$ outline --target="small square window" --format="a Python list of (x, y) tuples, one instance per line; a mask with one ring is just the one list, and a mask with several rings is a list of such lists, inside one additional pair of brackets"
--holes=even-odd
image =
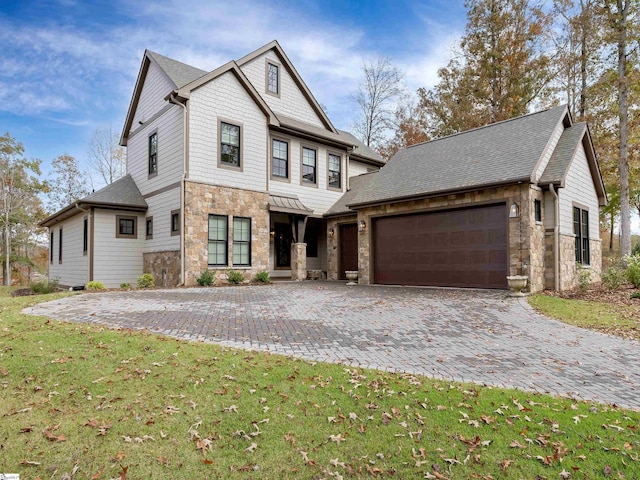
[(535, 221), (538, 222), (542, 222), (542, 205), (541, 200), (536, 199), (534, 201)]
[(133, 239), (137, 238), (137, 218), (134, 216), (124, 216), (116, 215), (116, 238), (129, 238)]
[(175, 210), (171, 212), (170, 224), (171, 228), (171, 234), (172, 236), (179, 235), (180, 233), (180, 210)]
[(146, 239), (152, 239), (153, 237), (153, 217), (147, 217), (146, 220)]

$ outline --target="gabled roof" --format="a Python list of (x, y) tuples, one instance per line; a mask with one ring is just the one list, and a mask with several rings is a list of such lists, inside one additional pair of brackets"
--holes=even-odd
[(315, 112), (320, 118), (325, 125), (327, 129), (334, 133), (338, 133), (330, 120), (301, 77), (277, 41), (273, 41), (239, 59), (236, 63), (241, 67), (272, 49), (276, 54), (306, 98)]
[(79, 209), (90, 207), (95, 207), (110, 208), (129, 211), (146, 211), (148, 206), (145, 200), (134, 181), (130, 175), (126, 175), (118, 180), (87, 196), (82, 198), (60, 210), (41, 222), (40, 225), (46, 227), (56, 224), (79, 213)]
[(349, 139), (353, 146), (355, 147), (350, 156), (358, 157), (366, 161), (373, 161), (371, 162), (379, 166), (383, 165), (385, 163), (385, 159), (372, 149), (359, 140), (359, 139), (349, 132), (342, 130), (338, 130), (339, 134)]
[(378, 174), (379, 170), (363, 174), (349, 178), (349, 188), (335, 204), (330, 207), (324, 215), (326, 217), (347, 215), (352, 214), (356, 214), (357, 212), (348, 207), (358, 193), (370, 183), (375, 177)]
[(548, 146), (553, 133), (560, 123), (571, 125), (567, 106), (560, 106), (471, 130), (409, 147), (398, 152), (381, 170), (379, 174), (349, 204), (353, 207), (390, 201), (399, 201), (408, 199), (520, 182), (533, 182), (534, 172)]

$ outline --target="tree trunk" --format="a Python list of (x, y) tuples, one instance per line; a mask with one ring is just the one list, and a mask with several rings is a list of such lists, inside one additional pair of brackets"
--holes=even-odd
[(610, 215), (610, 231), (609, 250), (613, 250), (613, 237), (614, 235), (615, 217), (613, 210)]
[(3, 282), (4, 286), (11, 286), (11, 278), (10, 249), (10, 235), (9, 216), (8, 211), (5, 216), (4, 238), (5, 262), (5, 272), (3, 278)]

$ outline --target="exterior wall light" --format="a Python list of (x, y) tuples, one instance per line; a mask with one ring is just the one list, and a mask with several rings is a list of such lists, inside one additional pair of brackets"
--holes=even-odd
[(359, 231), (362, 232), (366, 230), (366, 221), (363, 219), (359, 221), (358, 228)]
[(334, 228), (330, 228), (328, 232), (328, 234), (329, 238), (333, 238), (335, 236), (335, 232)]
[(269, 234), (271, 239), (274, 239), (275, 237), (275, 231), (273, 230), (271, 230)]
[(509, 214), (509, 218), (518, 218), (520, 215), (519, 209), (519, 205), (515, 202), (513, 202), (510, 207)]

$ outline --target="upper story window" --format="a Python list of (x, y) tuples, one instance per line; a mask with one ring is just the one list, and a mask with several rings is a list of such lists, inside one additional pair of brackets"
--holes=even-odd
[(589, 225), (589, 212), (578, 207), (573, 207), (573, 217), (575, 241), (575, 258), (577, 263), (584, 265), (590, 265)]
[(137, 238), (137, 217), (133, 216), (126, 216), (116, 215), (116, 238), (129, 238), (133, 239)]
[(277, 139), (272, 139), (272, 177), (288, 178), (288, 143)]
[(302, 147), (302, 182), (316, 184), (316, 171), (317, 165), (316, 158), (317, 154), (316, 150), (306, 147)]
[(221, 121), (219, 130), (220, 134), (220, 151), (219, 162), (221, 166), (241, 167), (241, 126), (235, 125)]
[(156, 175), (158, 171), (157, 156), (157, 132), (155, 132), (149, 136), (148, 145), (148, 174), (151, 176)]
[(328, 185), (330, 188), (341, 189), (341, 162), (342, 158), (338, 155), (329, 153), (328, 158)]
[(278, 96), (280, 93), (279, 71), (279, 67), (276, 63), (267, 62), (266, 69), (266, 89), (268, 93)]

